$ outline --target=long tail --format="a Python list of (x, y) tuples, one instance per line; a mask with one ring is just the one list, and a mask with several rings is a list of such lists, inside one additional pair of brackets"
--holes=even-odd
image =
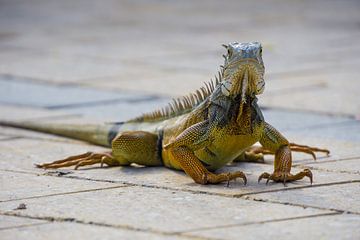
[(0, 121), (0, 126), (4, 126), (24, 129), (31, 130), (39, 132), (48, 133), (52, 134), (85, 141), (98, 145), (105, 146), (111, 146), (111, 142), (118, 132), (118, 130), (122, 123), (112, 124), (105, 124), (101, 125), (91, 124), (73, 124), (43, 123), (31, 121), (11, 122), (13, 121)]

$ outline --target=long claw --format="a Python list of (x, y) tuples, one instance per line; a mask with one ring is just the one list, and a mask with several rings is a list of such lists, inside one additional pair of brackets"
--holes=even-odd
[(268, 179), (270, 176), (270, 174), (266, 172), (265, 172), (261, 174), (258, 179), (258, 183), (260, 183), (260, 181), (264, 178)]
[(237, 181), (236, 180), (236, 178), (240, 178), (244, 181), (244, 185), (248, 184), (247, 183), (247, 179), (246, 175), (242, 172), (238, 171), (240, 172), (230, 173), (229, 172), (227, 176), (228, 178), (227, 184), (228, 188), (231, 180)]
[(247, 178), (245, 174), (244, 174), (240, 177), (243, 179), (244, 183), (244, 185), (247, 185)]
[(287, 187), (287, 183), (286, 185), (287, 179), (287, 174), (284, 174), (283, 177), (283, 183), (284, 187)]
[(312, 172), (308, 169), (304, 169), (303, 171), (305, 174), (305, 176), (309, 177), (311, 185), (313, 184), (313, 176)]

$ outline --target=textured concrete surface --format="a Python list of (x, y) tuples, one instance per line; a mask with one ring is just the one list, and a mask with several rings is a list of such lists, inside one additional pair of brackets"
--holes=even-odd
[(331, 156), (318, 155), (317, 161), (302, 153), (293, 153), (293, 173), (309, 167), (314, 172), (314, 185), (306, 179), (286, 185), (257, 183), (258, 176), (264, 171), (272, 172), (273, 156), (266, 156), (265, 164), (245, 163), (230, 164), (220, 171), (242, 170), (248, 175), (248, 186), (239, 181), (213, 186), (199, 186), (182, 172), (157, 167), (145, 168), (140, 166), (101, 168), (97, 165), (75, 171), (71, 168), (44, 171), (33, 167), (35, 163), (52, 161), (88, 151), (103, 151), (104, 148), (65, 138), (0, 126), (0, 239), (174, 239), (258, 239), (263, 238), (290, 239), (360, 239), (360, 233), (360, 121), (359, 72), (360, 3), (354, 0), (287, 1), (283, 0), (259, 1), (127, 1), (123, 0), (89, 1), (65, 1), (21, 0), (17, 1), (0, 1), (0, 120), (33, 120), (41, 122), (80, 123), (98, 123), (124, 120), (166, 105), (170, 99), (195, 90), (215, 75), (223, 61), (221, 44), (233, 41), (242, 42), (256, 40), (262, 42), (266, 74), (266, 91), (259, 99), (266, 120), (282, 132), (290, 141), (331, 149)]

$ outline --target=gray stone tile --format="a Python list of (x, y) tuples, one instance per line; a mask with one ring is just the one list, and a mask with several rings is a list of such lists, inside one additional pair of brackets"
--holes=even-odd
[(198, 89), (204, 85), (204, 82), (207, 82), (214, 77), (216, 70), (209, 71), (204, 73), (196, 71), (186, 71), (179, 69), (171, 69), (160, 66), (149, 66), (145, 65), (138, 69), (132, 69), (132, 72), (122, 74), (115, 77), (107, 78), (102, 78), (101, 81), (94, 79), (86, 79), (80, 82), (87, 85), (104, 89), (117, 90), (115, 89), (139, 92), (149, 94), (159, 94), (163, 96), (176, 97), (185, 95)]
[(0, 104), (0, 119), (9, 121), (14, 120), (27, 120), (45, 118), (54, 118), (59, 117), (64, 118), (66, 115), (70, 115), (69, 114), (59, 110), (60, 111), (52, 111), (44, 109), (16, 106), (11, 106), (4, 104)]
[(110, 239), (108, 240), (117, 239), (124, 239), (128, 240), (137, 239), (185, 239), (177, 236), (169, 236), (158, 234), (151, 233), (147, 232), (133, 231), (126, 229), (106, 227), (101, 226), (62, 222), (60, 223), (54, 222), (46, 224), (35, 226), (25, 227), (14, 229), (5, 230), (1, 231), (2, 237), (3, 240), (20, 239), (51, 239), (55, 240), (70, 239)]
[(0, 141), (3, 141), (9, 139), (13, 139), (14, 137), (13, 136), (1, 135), (0, 136)]
[[(239, 164), (235, 167), (222, 168), (219, 172), (238, 171), (243, 171), (247, 176), (248, 182), (245, 187), (241, 179), (230, 183), (230, 187), (226, 187), (226, 183), (217, 185), (208, 185), (204, 186), (194, 183), (192, 179), (184, 174), (183, 172), (175, 171), (163, 168), (132, 168), (128, 167), (118, 168), (104, 169), (104, 172), (98, 171), (94, 169), (79, 171), (73, 171), (70, 176), (76, 176), (82, 178), (87, 178), (99, 180), (107, 180), (111, 181), (156, 187), (176, 189), (184, 191), (213, 193), (223, 195), (243, 195), (249, 193), (272, 191), (277, 190), (277, 191), (294, 188), (311, 187), (308, 178), (292, 183), (288, 183), (286, 188), (280, 183), (273, 183), (266, 185), (264, 180), (259, 185), (258, 178), (262, 172), (267, 172), (271, 173), (273, 169), (272, 165), (252, 164)], [(360, 180), (360, 176), (356, 174), (345, 174), (314, 170), (313, 169), (314, 181), (313, 185), (336, 183), (346, 181)], [(293, 167), (292, 172), (297, 172), (302, 169)]]
[(79, 80), (89, 78), (100, 77), (115, 76), (125, 70), (124, 64), (114, 61), (101, 61), (94, 59), (78, 56), (69, 56), (53, 52), (41, 51), (42, 47), (39, 46), (40, 51), (22, 51), (2, 52), (0, 55), (1, 66), (0, 71), (1, 74), (9, 74), (17, 76), (24, 76), (35, 79), (57, 83), (61, 82), (64, 83), (73, 83)]
[[(346, 141), (345, 139), (358, 138), (356, 137), (351, 137), (356, 135), (356, 132), (352, 131), (348, 131), (340, 133), (340, 129), (338, 135), (343, 136), (344, 140), (337, 138), (337, 132), (335, 127), (324, 128), (319, 126), (320, 127), (306, 129), (297, 131), (285, 131), (284, 135), (290, 142), (323, 148), (330, 149), (330, 156), (328, 157), (321, 153), (317, 154), (319, 161), (324, 160), (324, 161), (344, 159), (347, 158), (351, 158), (360, 156), (360, 149), (358, 141), (354, 141), (350, 140)], [(302, 153), (293, 153), (293, 157), (294, 163), (298, 163), (303, 162), (313, 163), (312, 157), (310, 155)]]
[[(266, 86), (270, 88), (270, 91), (266, 91), (262, 97), (261, 95), (261, 101), (264, 106), (286, 108), (288, 109), (313, 111), (326, 113), (350, 115), (351, 116), (358, 116), (360, 112), (359, 99), (357, 92), (353, 90), (360, 87), (359, 82), (354, 80), (359, 78), (360, 74), (356, 67), (349, 67), (346, 70), (343, 66), (338, 66), (331, 70), (323, 70), (322, 75), (308, 76), (301, 78), (290, 75), (287, 79), (283, 79), (278, 81), (268, 81)], [(305, 86), (301, 87), (298, 82), (304, 82), (304, 80), (309, 83), (308, 87)], [(283, 90), (271, 90), (271, 88), (277, 88)], [(358, 63), (358, 60), (351, 60), (354, 62)]]
[[(38, 197), (46, 195), (57, 194), (65, 194), (68, 192), (73, 192), (89, 190), (95, 190), (101, 188), (107, 188), (111, 187), (122, 186), (121, 184), (114, 184), (102, 182), (98, 182), (82, 181), (71, 179), (65, 179), (48, 176), (39, 176), (31, 174), (18, 173), (6, 171), (1, 171), (0, 192), (0, 202), (7, 201), (11, 201), (16, 199), (20, 199), (32, 197)], [(28, 200), (21, 200), (27, 205), (27, 209), (32, 207), (28, 204)], [(19, 203), (16, 204), (12, 204), (14, 210), (17, 206), (18, 208)], [(24, 211), (22, 210), (15, 210), (18, 211)]]
[[(218, 196), (213, 196), (205, 194), (197, 194), (165, 190), (153, 188), (152, 189), (140, 187), (128, 187), (109, 190), (89, 192), (59, 196), (53, 196), (44, 198), (30, 199), (26, 201), (29, 207), (21, 212), (21, 214), (40, 217), (71, 218), (81, 221), (123, 226), (129, 226), (135, 228), (168, 232), (176, 232), (205, 227), (213, 227), (221, 225), (236, 224), (247, 222), (265, 221), (272, 219), (292, 217), (297, 217), (329, 212), (321, 210), (259, 202), (235, 198), (226, 198)], [(0, 203), (0, 207), (1, 211), (11, 211), (14, 205), (18, 204), (18, 200), (13, 202)]]
[(312, 163), (308, 163), (304, 164), (304, 167), (307, 167), (312, 169), (316, 169), (332, 171), (337, 172), (343, 172), (356, 174), (360, 174), (360, 156), (359, 158), (353, 159), (348, 159), (333, 161), (318, 162)]
[[(34, 224), (39, 224), (46, 223), (46, 221), (42, 220), (32, 219), (19, 217), (11, 216), (0, 215), (0, 231), (9, 228), (14, 228), (22, 226), (28, 226)], [(2, 236), (3, 238), (3, 235)]]
[(308, 112), (299, 112), (290, 110), (286, 110), (274, 109), (270, 108), (262, 111), (266, 122), (270, 123), (273, 126), (282, 133), (293, 132), (313, 131), (314, 129), (321, 128), (332, 128), (333, 126), (337, 127), (338, 125), (347, 124), (351, 124), (355, 123), (353, 119), (345, 117), (335, 116), (331, 116), (327, 115)]
[(272, 201), (291, 204), (297, 204), (303, 206), (316, 207), (330, 209), (334, 209), (347, 212), (360, 213), (360, 205), (358, 200), (360, 196), (360, 183), (358, 182), (351, 183), (325, 186), (309, 188), (298, 189), (289, 191), (275, 192), (262, 193), (250, 196), (252, 197), (250, 198), (267, 201)]
[[(297, 135), (298, 137), (311, 138), (317, 138), (323, 140), (332, 140), (341, 142), (356, 143), (358, 144), (360, 141), (359, 130), (360, 132), (360, 122), (354, 120), (343, 124), (325, 125), (312, 127), (307, 129), (303, 129), (299, 131), (295, 129), (287, 131), (288, 135)], [(359, 147), (353, 150), (358, 152)]]
[(71, 155), (76, 155), (90, 151), (102, 152), (108, 149), (76, 141), (78, 142), (62, 140), (64, 138), (48, 139), (47, 138), (41, 139), (32, 139), (23, 138), (19, 139), (16, 139), (0, 142), (0, 169), (13, 170), (25, 170), (34, 173), (44, 173), (43, 170), (35, 168), (34, 164), (38, 163), (49, 162), (56, 160), (65, 158)]
[(0, 102), (4, 104), (11, 104), (25, 106), (53, 108), (82, 105), (93, 105), (99, 102), (128, 101), (147, 101), (153, 97), (125, 93), (105, 91), (89, 88), (70, 86), (60, 86), (36, 83), (30, 83), (22, 81), (17, 81), (6, 79), (8, 80), (0, 80), (0, 96), (1, 94)]
[(125, 121), (139, 116), (145, 113), (151, 112), (162, 108), (168, 105), (171, 99), (165, 98), (157, 98), (155, 99), (150, 99), (146, 101), (132, 102), (120, 102), (108, 104), (98, 105), (91, 105), (80, 107), (63, 109), (63, 111), (69, 114), (81, 114), (85, 118), (95, 120), (99, 122), (116, 122)]
[[(267, 89), (259, 101), (262, 106), (350, 116), (360, 118), (359, 98), (357, 92), (359, 88), (359, 47), (355, 39), (359, 38), (359, 1), (326, 1), (285, 3), (285, 1), (268, 1), (259, 7), (257, 2), (229, 1), (225, 4), (216, 1), (198, 2), (137, 1), (121, 2), (110, 0), (104, 2), (68, 1), (34, 1), (3, 1), (0, 10), (0, 73), (23, 77), (24, 83), (11, 83), (21, 92), (13, 94), (0, 81), (0, 98), (12, 103), (46, 107), (72, 106), (66, 114), (80, 113), (95, 121), (124, 120), (148, 109), (157, 108), (158, 100), (146, 99), (142, 102), (119, 101), (115, 104), (107, 104), (124, 91), (131, 91), (139, 96), (156, 93), (167, 96), (178, 96), (198, 88), (214, 74), (222, 61), (220, 44), (236, 40), (247, 41), (258, 40), (263, 43), (266, 69)], [(343, 181), (358, 180), (357, 158), (360, 154), (357, 122), (341, 124), (343, 117), (329, 118), (319, 115), (265, 111), (266, 119), (292, 141), (331, 149), (330, 158), (320, 158), (316, 164), (307, 155), (294, 154), (295, 171), (307, 166), (321, 169), (314, 170), (315, 184), (330, 184)], [(130, 183), (149, 187), (231, 195), (284, 189), (281, 184), (256, 184), (257, 176), (264, 171), (272, 171), (272, 157), (268, 157), (267, 164), (240, 164), (229, 166), (223, 170), (244, 170), (249, 176), (249, 186), (243, 187), (241, 181), (231, 184), (229, 189), (224, 186), (199, 186), (182, 173), (162, 168), (121, 168), (91, 169), (76, 171), (71, 176)], [(299, 237), (312, 239), (327, 238), (358, 238), (358, 218), (348, 215), (300, 219), (196, 232), (197, 236), (217, 237), (228, 239), (266, 236), (280, 238)], [(0, 168), (36, 173), (45, 173), (31, 165), (36, 162), (49, 161), (85, 151), (103, 149), (44, 135), (1, 127), (1, 136), (23, 135), (29, 139), (0, 140)], [(204, 201), (198, 194), (195, 208), (188, 200), (179, 200), (183, 205), (177, 217), (175, 211), (151, 213), (154, 208), (169, 202), (169, 196), (144, 191), (140, 208), (150, 202), (144, 219), (152, 224), (173, 223), (175, 218), (198, 227), (187, 213), (194, 211), (206, 225), (213, 214), (218, 213), (214, 218), (224, 222), (222, 214), (242, 210), (250, 216), (257, 213), (254, 206), (249, 209), (245, 206), (235, 209), (237, 203), (213, 203), (214, 199), (208, 193)], [(77, 238), (168, 238), (161, 235), (153, 235), (116, 229), (70, 223), (56, 223), (42, 226), (16, 229), (21, 231), (5, 230), (8, 238), (55, 238), (74, 233)], [(345, 198), (353, 208), (358, 207), (355, 202), (357, 189), (352, 186), (353, 194), (347, 193), (346, 184), (291, 190), (308, 186), (308, 180), (293, 183), (277, 194), (281, 197), (291, 193), (298, 194), (298, 201), (316, 205), (322, 201), (324, 206), (345, 208)], [(112, 196), (92, 199), (97, 211), (88, 204), (94, 196), (86, 193), (85, 212), (92, 217), (105, 208), (100, 217), (110, 223), (127, 222), (128, 217), (134, 225), (136, 217), (143, 220), (140, 210), (130, 217), (116, 210), (131, 209), (129, 202), (122, 208), (115, 204), (127, 197), (137, 199), (136, 193), (117, 196), (112, 190)], [(26, 119), (61, 115), (60, 111), (46, 111), (23, 108), (0, 107), (0, 119)], [(54, 196), (31, 201), (50, 200), (46, 205), (39, 206), (55, 215), (68, 214), (60, 211), (80, 211), (78, 202), (64, 201), (76, 195), (69, 195), (55, 202), (72, 205), (52, 210)], [(76, 97), (63, 89), (74, 83), (104, 89), (94, 98), (78, 90), (83, 88), (70, 89)], [(279, 218), (295, 215), (287, 211), (290, 206), (282, 206), (284, 216), (269, 207), (259, 213), (257, 221), (265, 215)], [(39, 84), (26, 88), (34, 80), (62, 85), (58, 87)], [(103, 199), (109, 199), (113, 204), (101, 205)], [(210, 213), (203, 207), (207, 203), (212, 208)], [(30, 214), (37, 215), (36, 209), (29, 208)], [(136, 223), (141, 227), (149, 228), (149, 224)], [(225, 223), (238, 223), (227, 217)], [(70, 179), (60, 179), (59, 186)], [(80, 104), (97, 102), (86, 107)], [(336, 161), (352, 157), (354, 160)], [(320, 189), (327, 189), (328, 195), (324, 193)], [(147, 203), (147, 197), (154, 198)], [(58, 94), (68, 94), (62, 98)], [(188, 227), (181, 222), (180, 227)], [(306, 192), (310, 197), (300, 194)], [(58, 121), (70, 121), (62, 118)]]
[(360, 218), (358, 215), (346, 214), (339, 214), (341, 215), (323, 216), (307, 218), (286, 220), (284, 221), (268, 222), (259, 224), (255, 224), (222, 228), (218, 228), (188, 233), (193, 236), (226, 239), (237, 239), (240, 235), (242, 239), (260, 239), (265, 235), (270, 239), (299, 239), (297, 238), (313, 240), (314, 239), (346, 239), (350, 240), (360, 238), (360, 233), (359, 226)]
[[(74, 171), (73, 168), (59, 169), (68, 173), (66, 176), (103, 181), (110, 181), (129, 184), (144, 185), (151, 187), (156, 187), (176, 189), (186, 191), (203, 192), (232, 195), (241, 195), (252, 192), (260, 192), (272, 190), (284, 190), (283, 184), (271, 184), (267, 186), (264, 182), (259, 184), (257, 182), (258, 176), (263, 172), (273, 172), (273, 167), (271, 161), (265, 164), (238, 163), (221, 169), (222, 172), (231, 171), (244, 171), (248, 178), (248, 183), (245, 187), (242, 181), (231, 182), (230, 187), (226, 187), (226, 183), (218, 185), (208, 185), (204, 186), (194, 183), (192, 179), (184, 174), (183, 172), (167, 169), (163, 167), (125, 167), (101, 168), (97, 165), (92, 166)], [(106, 149), (100, 147), (82, 144), (74, 144), (74, 142), (68, 142), (21, 139), (15, 139), (10, 141), (0, 142), (0, 169), (17, 170), (39, 174), (46, 173), (47, 171), (35, 168), (33, 164), (37, 163), (48, 162), (83, 153), (89, 151), (103, 151)], [(345, 181), (360, 180), (360, 174), (349, 174), (314, 170), (314, 184), (334, 183)], [(294, 183), (289, 183), (288, 188), (309, 187), (309, 180), (305, 179)], [(302, 168), (293, 168), (293, 172), (298, 172)]]

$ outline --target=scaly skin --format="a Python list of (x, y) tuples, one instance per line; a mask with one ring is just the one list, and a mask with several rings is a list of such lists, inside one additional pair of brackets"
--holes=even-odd
[[(86, 126), (43, 124), (38, 124), (29, 122), (17, 123), (2, 122), (0, 124), (4, 125), (37, 130), (79, 139), (105, 146), (111, 145), (111, 152), (101, 153), (87, 153), (48, 163), (36, 165), (41, 168), (56, 168), (72, 166), (76, 168), (97, 163), (105, 164), (109, 166), (123, 166), (135, 163), (147, 166), (162, 166), (185, 171), (197, 184), (214, 184), (238, 178), (242, 178), (246, 184), (246, 175), (241, 171), (217, 174), (213, 172), (232, 161), (250, 160), (255, 161), (262, 160), (263, 154), (275, 154), (274, 173), (262, 173), (258, 180), (264, 179), (284, 182), (298, 180), (306, 176), (312, 181), (312, 173), (308, 168), (296, 174), (291, 173), (292, 158), (291, 151), (296, 151), (310, 154), (315, 158), (314, 152), (323, 152), (329, 154), (329, 150), (291, 143), (273, 127), (265, 121), (258, 105), (256, 96), (262, 93), (264, 89), (264, 67), (262, 59), (262, 46), (256, 42), (250, 43), (232, 43), (224, 46), (228, 52), (224, 57), (225, 61), (215, 84), (211, 83), (195, 93), (174, 102), (162, 111), (158, 111), (135, 118), (126, 122), (101, 126)], [(263, 147), (251, 147), (255, 142), (259, 142)]]

